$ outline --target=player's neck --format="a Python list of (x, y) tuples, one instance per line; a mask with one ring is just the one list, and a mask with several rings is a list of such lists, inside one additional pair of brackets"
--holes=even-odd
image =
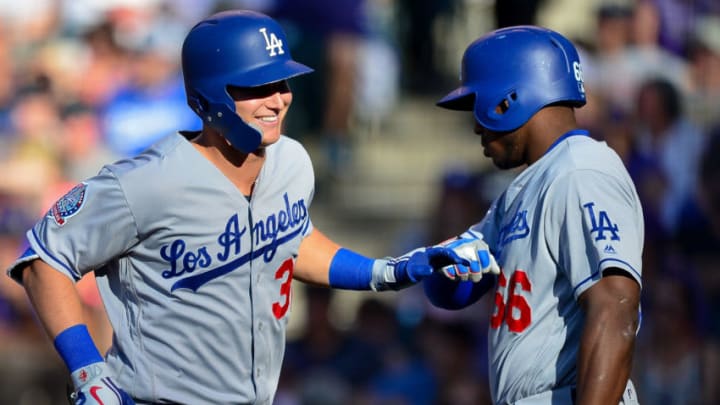
[(570, 107), (552, 106), (540, 110), (526, 125), (528, 134), (527, 139), (528, 144), (527, 157), (527, 163), (532, 164), (543, 156), (554, 142), (563, 135), (569, 131), (577, 129), (577, 124), (574, 117), (574, 112)]
[(192, 140), (192, 144), (202, 155), (222, 172), (244, 195), (249, 196), (252, 192), (255, 182), (264, 163), (265, 159), (265, 149), (262, 148), (252, 153), (248, 153), (242, 152), (232, 147), (224, 138), (220, 137), (208, 136), (207, 134), (203, 134)]

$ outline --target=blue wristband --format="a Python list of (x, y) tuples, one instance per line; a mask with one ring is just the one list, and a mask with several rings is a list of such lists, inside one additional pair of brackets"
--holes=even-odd
[(330, 265), (329, 274), (329, 285), (334, 288), (353, 290), (369, 290), (372, 277), (373, 264), (375, 260), (361, 255), (345, 248), (341, 248), (334, 256)]
[(54, 346), (71, 373), (80, 368), (90, 364), (103, 361), (103, 358), (97, 349), (85, 324), (78, 324), (66, 329), (56, 336), (54, 340)]

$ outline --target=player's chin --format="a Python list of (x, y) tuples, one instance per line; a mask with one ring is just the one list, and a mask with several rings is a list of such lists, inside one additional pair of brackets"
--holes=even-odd
[(484, 146), (483, 151), (483, 155), (486, 157), (491, 159), (496, 166), (500, 167), (500, 165), (504, 164), (504, 160), (505, 160), (502, 155), (502, 154), (492, 148), (492, 146)]
[(262, 146), (268, 146), (273, 144), (277, 142), (280, 138), (280, 131), (272, 130), (273, 131), (269, 131), (263, 132), (263, 135), (261, 143)]
[(508, 169), (509, 163), (505, 157), (498, 153), (493, 153), (492, 149), (486, 147), (484, 150), (484, 156), (490, 158), (493, 163), (493, 165), (500, 169)]
[(492, 157), (493, 164), (499, 169), (504, 170), (508, 170), (516, 168), (522, 166), (525, 162), (520, 162), (510, 159), (502, 157)]

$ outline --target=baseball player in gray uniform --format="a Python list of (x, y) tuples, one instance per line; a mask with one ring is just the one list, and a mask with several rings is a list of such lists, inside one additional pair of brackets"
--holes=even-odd
[[(312, 70), (290, 58), (286, 36), (277, 22), (262, 14), (241, 10), (218, 13), (192, 27), (183, 44), (182, 65), (189, 105), (204, 122), (202, 132), (172, 134), (138, 156), (105, 166), (99, 173), (74, 187), (26, 234), (30, 247), (8, 270), (9, 275), (23, 284), (42, 323), (71, 374), (76, 404), (184, 403), (189, 404), (270, 404), (274, 397), (283, 358), (293, 279), (337, 288), (375, 291), (404, 288), (448, 264), (454, 275), (464, 278), (494, 269), (477, 265), (478, 250), (487, 256), (487, 246), (471, 240), (456, 245), (421, 248), (399, 258), (372, 259), (341, 247), (312, 226), (309, 211), (315, 185), (310, 157), (299, 143), (281, 134), (282, 124), (293, 97), (286, 80)], [(86, 328), (74, 282), (93, 271), (114, 332), (112, 347), (104, 357), (98, 352)]]
[(471, 43), (464, 53), (460, 86), (437, 103), (447, 109), (472, 111), (485, 155), (501, 170), (528, 165), (493, 203), (484, 218), (460, 237), (485, 239), (502, 271), (493, 284), (488, 276), (475, 285), (471, 281), (456, 283), (442, 277), (442, 272), (423, 280), (426, 295), (435, 305), (451, 309), (467, 307), (488, 291), (494, 291), (494, 308), (489, 327), (490, 386), (494, 404), (550, 405), (638, 403), (630, 377), (635, 336), (638, 328), (644, 226), (641, 206), (634, 186), (619, 156), (603, 142), (592, 139), (586, 130), (578, 129), (573, 110), (586, 104), (579, 56), (571, 42), (557, 32), (534, 26), (522, 26), (497, 29)]

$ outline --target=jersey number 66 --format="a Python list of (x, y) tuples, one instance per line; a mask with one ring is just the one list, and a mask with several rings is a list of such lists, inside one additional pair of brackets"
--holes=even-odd
[[(518, 269), (511, 275), (509, 283), (503, 272), (500, 273), (498, 281), (498, 288), (495, 294), (495, 307), (493, 315), (490, 322), (491, 328), (496, 329), (500, 327), (503, 323), (507, 324), (510, 331), (516, 333), (521, 333), (529, 326), (532, 320), (532, 310), (525, 297), (517, 293), (516, 289), (518, 286), (524, 291), (531, 292), (531, 283), (525, 271)], [(504, 293), (507, 288), (508, 295), (506, 302), (504, 299)]]

